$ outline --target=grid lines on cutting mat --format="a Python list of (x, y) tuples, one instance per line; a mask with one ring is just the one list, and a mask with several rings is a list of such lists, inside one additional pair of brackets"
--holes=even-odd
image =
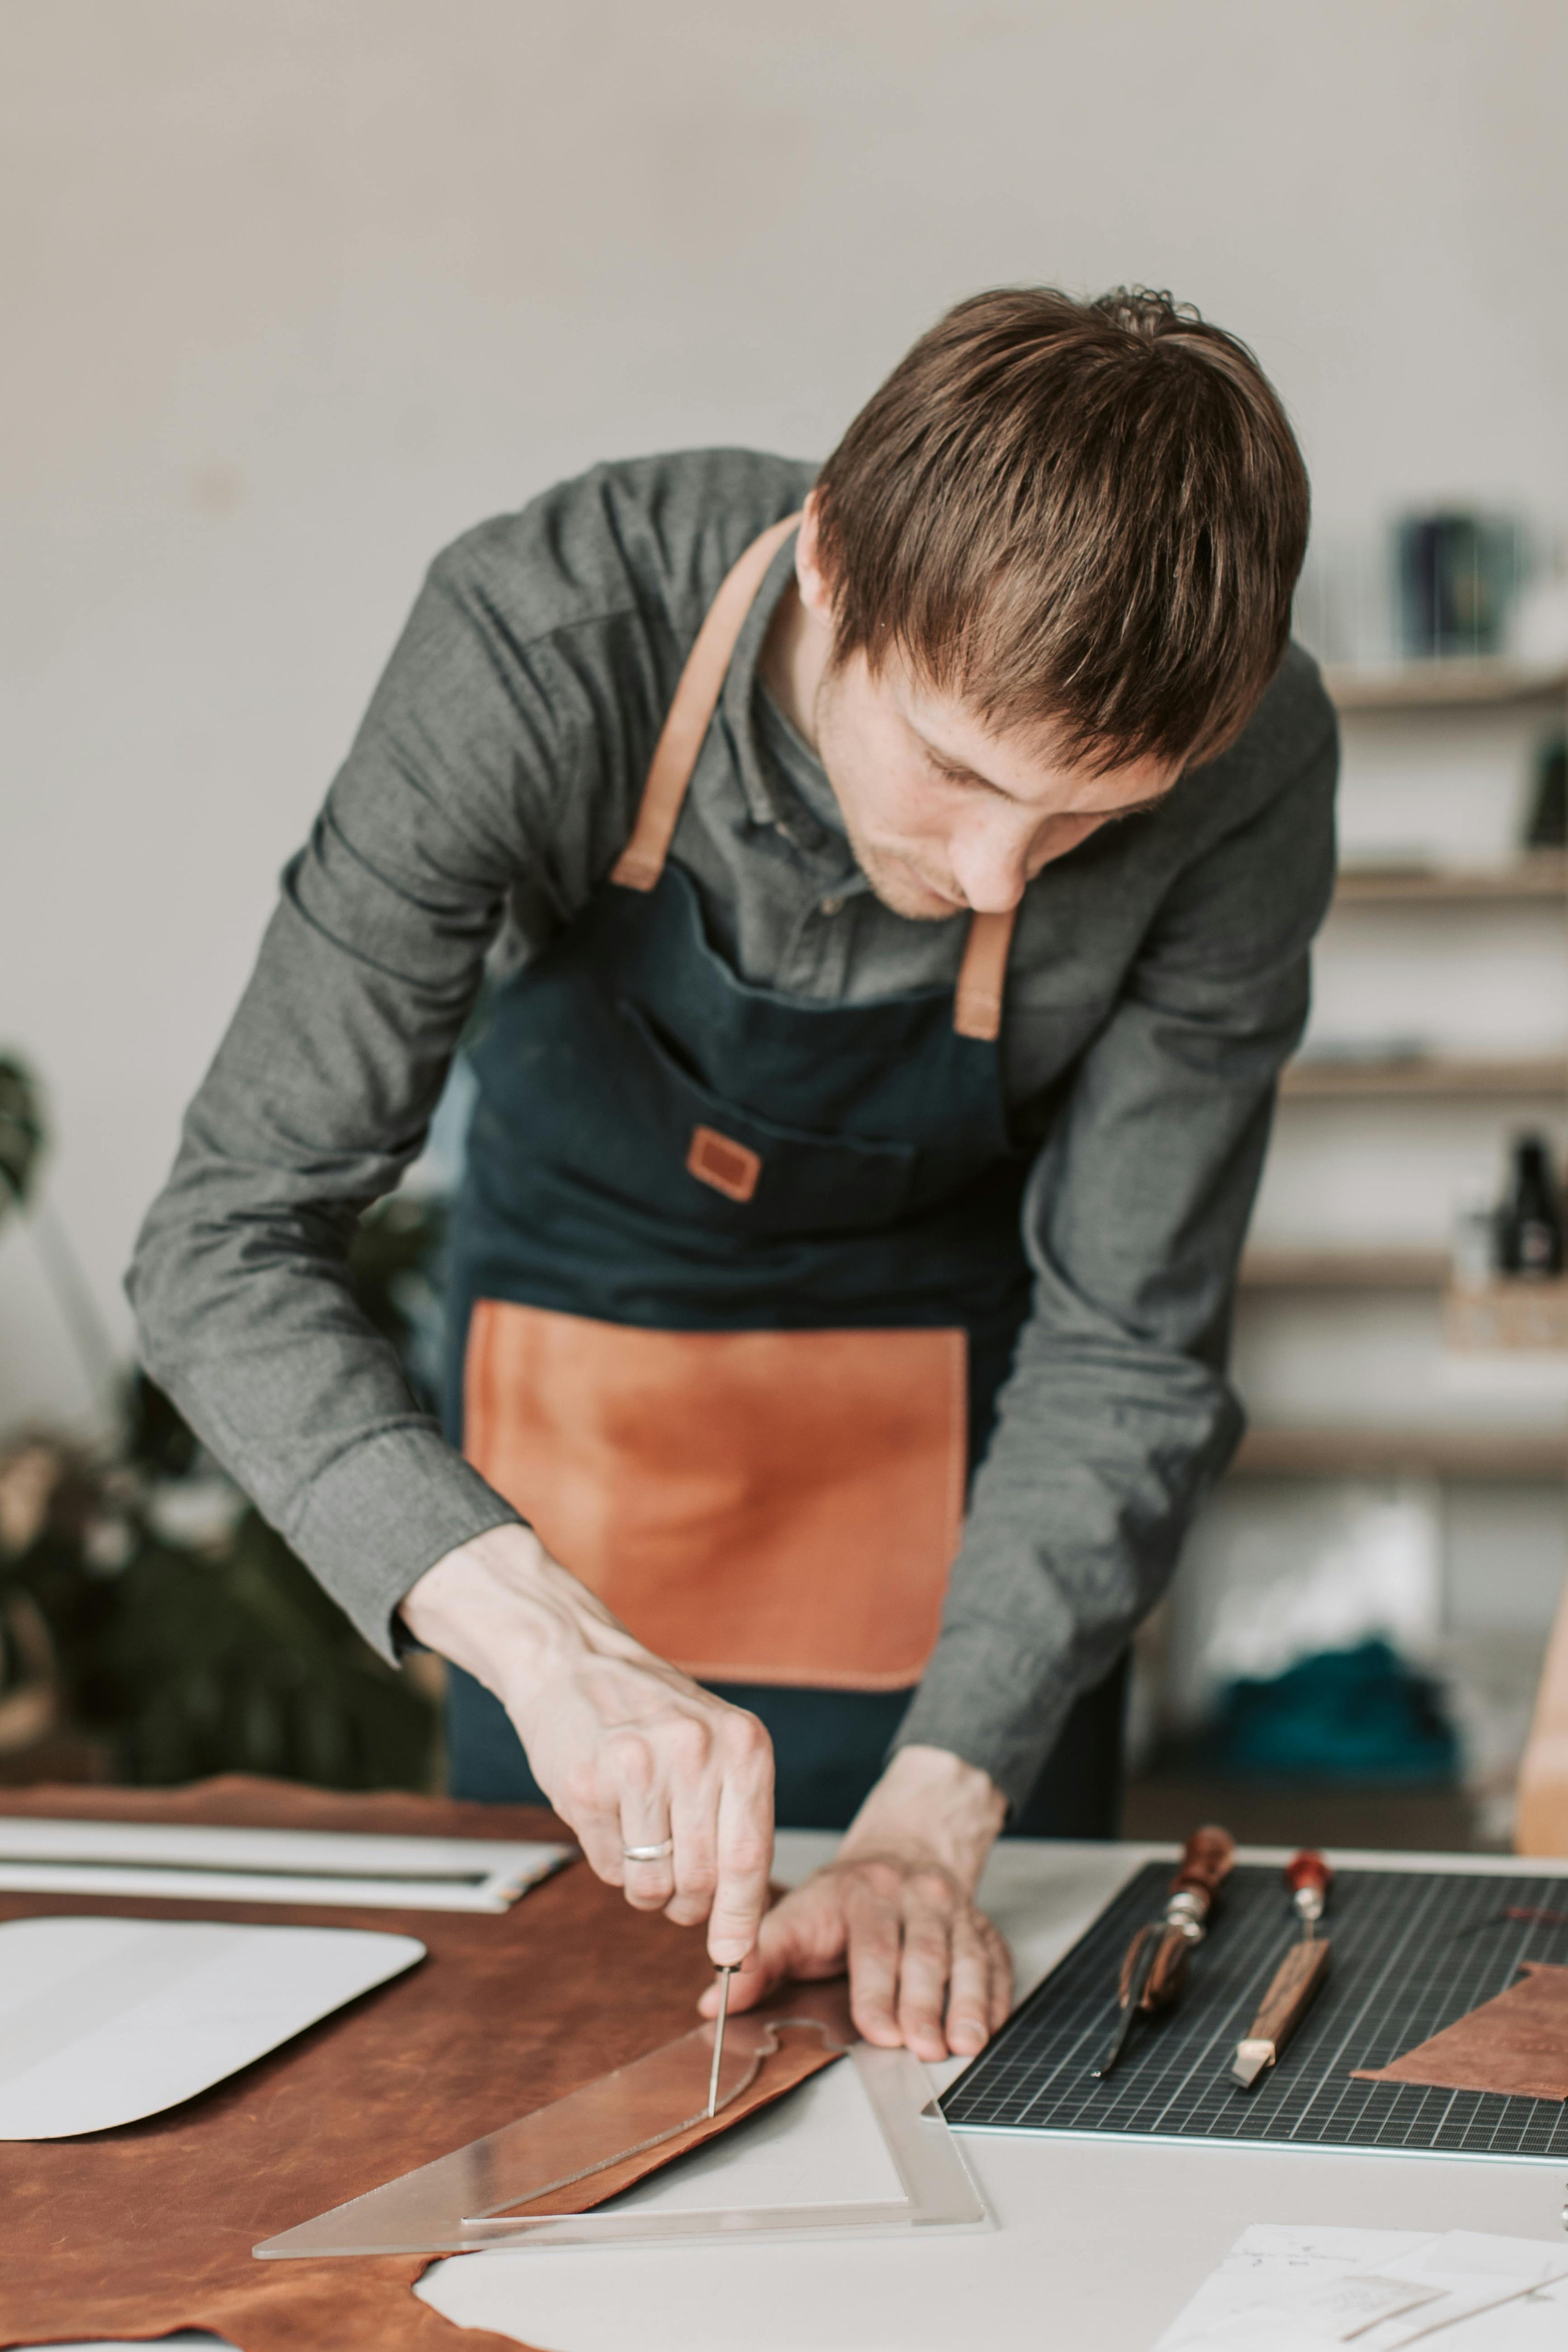
[(1296, 1929), (1279, 1868), (1242, 1864), (1227, 1881), (1211, 1937), (1191, 1958), (1185, 1989), (1173, 2012), (1138, 2023), (1120, 2067), (1103, 2083), (1092, 2075), (1116, 2023), (1116, 1987), (1122, 1956), (1133, 1929), (1162, 1911), (1172, 1867), (1156, 1862), (1141, 1870), (938, 2103), (953, 2127), (1189, 2138), (1562, 2161), (1568, 2158), (1568, 2103), (1352, 2080), (1354, 2069), (1383, 2066), (1511, 1985), (1523, 1959), (1568, 1964), (1568, 1926), (1498, 1919), (1510, 1907), (1568, 1912), (1568, 1878), (1342, 1868), (1335, 1880), (1325, 1929), (1334, 1948), (1327, 1982), (1279, 2059), (1249, 2095), (1236, 2090), (1229, 2067)]

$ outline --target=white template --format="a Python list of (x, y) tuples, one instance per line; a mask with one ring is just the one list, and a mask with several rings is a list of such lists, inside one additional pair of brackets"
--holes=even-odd
[(53, 2138), (112, 2128), (173, 2107), (253, 2062), (346, 2002), (409, 1968), (425, 1955), (425, 1946), (411, 1937), (344, 1928), (257, 1926), (80, 1916), (24, 1918), (0, 1924), (0, 2139)]
[(156, 1898), (500, 1913), (523, 1893), (574, 1856), (574, 1846), (552, 1843), (0, 1816), (0, 1890)]

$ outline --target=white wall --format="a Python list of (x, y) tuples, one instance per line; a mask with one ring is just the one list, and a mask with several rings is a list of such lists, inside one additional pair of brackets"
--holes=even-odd
[[(795, 0), (783, 7), (660, 0), (5, 0), (0, 10), (0, 200), (8, 415), (0, 438), (5, 720), (0, 771), (0, 1035), (47, 1075), (59, 1139), (53, 1192), (118, 1332), (118, 1275), (191, 1091), (247, 970), (279, 865), (308, 823), (431, 551), (466, 524), (598, 456), (721, 438), (817, 453), (911, 337), (952, 298), (994, 280), (1166, 284), (1253, 341), (1300, 421), (1327, 525), (1354, 527), (1404, 499), (1468, 495), (1568, 518), (1568, 218), (1562, 168), (1568, 16), (1556, 0), (1095, 0), (1093, 6), (943, 0)], [(0, 1426), (82, 1400), (23, 1237), (0, 1239)]]

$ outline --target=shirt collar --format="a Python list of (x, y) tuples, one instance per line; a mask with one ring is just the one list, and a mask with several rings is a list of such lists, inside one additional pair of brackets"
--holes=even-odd
[[(742, 793), (752, 823), (784, 836), (796, 849), (841, 861), (847, 849), (842, 828), (829, 828), (819, 814), (760, 753), (756, 725), (756, 698), (761, 688), (757, 667), (768, 627), (794, 575), (798, 532), (793, 532), (775, 553), (739, 633), (721, 691), (720, 708), (733, 746)], [(831, 789), (824, 776), (825, 793), (831, 799)]]

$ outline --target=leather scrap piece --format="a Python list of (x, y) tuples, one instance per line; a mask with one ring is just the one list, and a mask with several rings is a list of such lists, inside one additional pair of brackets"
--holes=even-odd
[[(704, 2118), (651, 2150), (628, 2157), (567, 2188), (506, 2209), (518, 2218), (588, 2211), (788, 2092), (842, 2056), (844, 2048), (825, 2048), (817, 2035), (793, 2033), (784, 2022), (777, 2053), (763, 2059), (756, 2080), (713, 2119)], [(856, 2037), (848, 2017), (847, 1988), (838, 1980), (826, 1987), (787, 1988), (749, 2015), (776, 2012), (788, 2021), (817, 2016), (847, 2044)]]
[(1409, 2084), (1488, 2094), (1562, 2101), (1568, 2098), (1568, 1967), (1540, 1962), (1523, 1962), (1521, 1980), (1384, 2068), (1355, 2070), (1354, 2079)]
[[(427, 1960), (181, 2107), (112, 2132), (52, 2142), (0, 2143), (0, 2347), (98, 2337), (150, 2338), (189, 2327), (212, 2329), (250, 2352), (437, 2352), (513, 2343), (487, 2331), (458, 2330), (411, 2293), (427, 2257), (258, 2263), (251, 2245), (483, 2135), (692, 2029), (697, 1999), (712, 1980), (701, 1934), (629, 1909), (618, 1894), (574, 1864), (500, 1916), (140, 1900), (34, 1894), (0, 1895), (0, 1918), (75, 1913), (381, 1928), (419, 1937)], [(542, 1810), (398, 1796), (352, 1797), (234, 1775), (174, 1792), (67, 1787), (5, 1792), (0, 1810), (16, 1815), (177, 1822), (506, 1839), (562, 1837), (562, 1826)], [(749, 2091), (713, 2121), (634, 2158), (623, 2174), (574, 2184), (560, 2210), (584, 2210), (790, 2088), (804, 2074), (765, 2063)], [(844, 1997), (832, 1987), (786, 1988), (767, 2005), (782, 2016)]]

